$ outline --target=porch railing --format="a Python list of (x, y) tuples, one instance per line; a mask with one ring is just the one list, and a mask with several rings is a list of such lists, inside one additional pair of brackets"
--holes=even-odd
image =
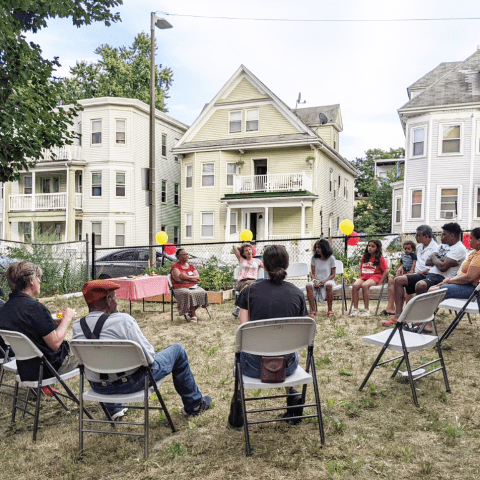
[[(54, 147), (50, 149), (43, 149), (42, 151), (44, 158), (39, 160), (41, 162), (62, 161), (69, 160), (82, 160), (82, 147), (77, 145), (66, 145), (61, 147)], [(53, 158), (52, 153), (56, 154), (55, 155), (55, 159)]]
[[(65, 210), (67, 202), (67, 193), (50, 193), (52, 194), (18, 195), (10, 195), (10, 210), (25, 210), (29, 211), (36, 210)], [(32, 196), (34, 200), (34, 208), (32, 208)]]
[(235, 176), (233, 193), (273, 192), (288, 191), (296, 191), (303, 190), (312, 191), (313, 182), (311, 177), (303, 171), (302, 172), (278, 174), (251, 175), (243, 176)]

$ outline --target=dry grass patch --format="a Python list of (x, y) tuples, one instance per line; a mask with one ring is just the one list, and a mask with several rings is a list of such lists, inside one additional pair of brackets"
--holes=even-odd
[[(330, 319), (322, 309), (318, 316), (315, 356), (325, 423), (326, 447), (321, 449), (317, 423), (312, 419), (305, 420), (301, 425), (269, 424), (252, 428), (251, 440), (256, 454), (251, 458), (246, 458), (243, 431), (235, 431), (226, 427), (233, 386), (232, 368), (237, 322), (231, 314), (233, 302), (212, 306), (213, 319), (209, 320), (206, 312), (200, 311), (198, 324), (188, 324), (175, 313), (173, 324), (168, 310), (163, 314), (161, 305), (148, 305), (159, 312), (141, 312), (141, 304), (135, 304), (132, 312), (146, 336), (157, 349), (179, 342), (186, 348), (194, 374), (203, 393), (212, 395), (214, 408), (197, 418), (184, 418), (180, 412), (181, 401), (170, 380), (165, 381), (162, 392), (179, 432), (172, 435), (162, 415), (152, 414), (151, 453), (147, 461), (143, 461), (143, 449), (140, 441), (127, 437), (87, 435), (85, 441), (86, 454), (81, 461), (77, 459), (78, 434), (77, 413), (65, 414), (50, 398), (46, 403), (39, 439), (35, 444), (31, 441), (31, 423), (22, 419), (13, 427), (9, 426), (10, 402), (0, 397), (0, 456), (4, 478), (28, 479), (45, 477), (67, 479), (154, 479), (163, 478), (240, 479), (261, 478), (290, 479), (316, 478), (335, 479), (410, 478), (451, 479), (480, 478), (479, 435), (480, 416), (477, 406), (480, 395), (479, 365), (480, 361), (478, 317), (471, 326), (465, 318), (446, 344), (445, 358), (453, 394), (445, 394), (442, 376), (438, 373), (417, 383), (421, 409), (414, 408), (408, 383), (403, 380), (390, 380), (391, 366), (378, 369), (362, 393), (358, 388), (378, 352), (375, 348), (363, 343), (360, 336), (381, 330), (381, 317), (353, 318), (341, 314), (340, 303), (335, 304), (336, 317)], [(47, 305), (53, 311), (72, 305), (82, 316), (87, 312), (82, 298), (52, 300)], [(452, 315), (441, 315), (439, 327), (442, 332), (452, 319)], [(433, 358), (434, 351), (420, 354), (426, 359)], [(128, 304), (121, 302), (121, 309), (128, 312)], [(73, 381), (74, 392), (78, 390), (78, 382)], [(142, 413), (130, 411), (131, 418)]]

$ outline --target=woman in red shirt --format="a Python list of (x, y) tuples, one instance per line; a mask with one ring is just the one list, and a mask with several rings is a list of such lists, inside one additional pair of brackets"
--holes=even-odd
[[(378, 240), (370, 240), (366, 248), (360, 264), (360, 269), (361, 277), (353, 284), (352, 294), (353, 308), (349, 316), (370, 316), (369, 306), (370, 296), (369, 287), (378, 285), (384, 281), (388, 275), (389, 268), (387, 262), (382, 254), (382, 243)], [(365, 310), (361, 311), (358, 310), (359, 296), (359, 291), (361, 287), (362, 289)]]

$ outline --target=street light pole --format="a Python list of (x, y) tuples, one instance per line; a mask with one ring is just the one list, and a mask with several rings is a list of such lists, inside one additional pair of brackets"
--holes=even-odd
[(156, 96), (155, 71), (155, 27), (162, 29), (173, 28), (169, 22), (162, 18), (157, 17), (153, 11), (151, 14), (151, 44), (150, 101), (150, 118), (149, 141), (149, 230), (149, 242), (150, 250), (149, 254), (151, 266), (155, 268), (156, 262), (155, 232), (156, 228), (156, 201), (155, 197), (156, 193), (155, 184), (155, 100)]

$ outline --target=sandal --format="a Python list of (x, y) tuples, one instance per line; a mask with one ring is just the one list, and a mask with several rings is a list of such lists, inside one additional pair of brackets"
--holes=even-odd
[(384, 310), (380, 313), (380, 315), (385, 316), (390, 316), (395, 314), (395, 312), (391, 313), (393, 312), (388, 312), (386, 309)]
[(391, 319), (382, 322), (382, 326), (391, 326), (397, 323), (397, 319), (395, 317), (391, 317)]
[(331, 317), (329, 318), (335, 317), (335, 315), (333, 311), (331, 310), (329, 310), (328, 313), (328, 317)]
[(309, 315), (313, 320), (316, 316), (317, 314), (317, 312), (316, 311), (311, 311)]
[(195, 323), (197, 322), (197, 318), (195, 316), (191, 316), (188, 314), (184, 314), (185, 318), (188, 323), (194, 322)]

